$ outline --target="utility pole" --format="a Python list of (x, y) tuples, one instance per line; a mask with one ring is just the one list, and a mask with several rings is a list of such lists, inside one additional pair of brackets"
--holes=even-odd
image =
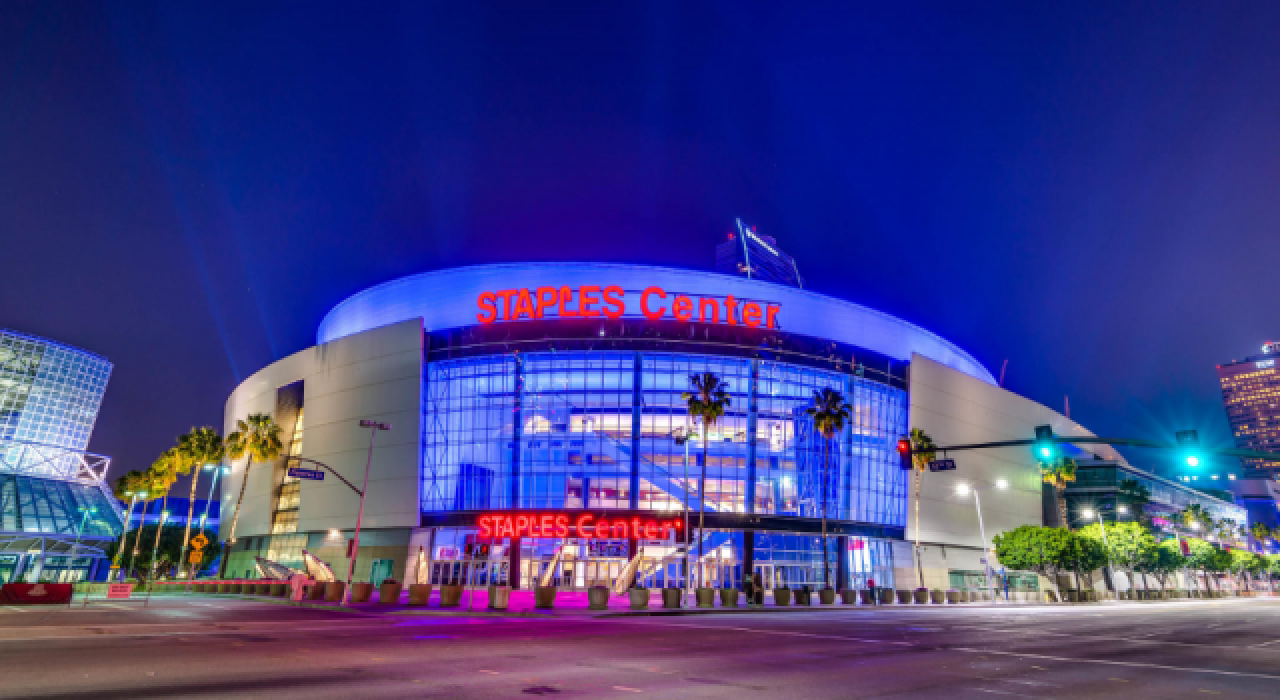
[(360, 504), (351, 548), (348, 573), (344, 590), (342, 605), (349, 604), (352, 579), (358, 553), (360, 531), (368, 486), (368, 482), (375, 439), (378, 431), (388, 431), (392, 427), (390, 423), (384, 423), (366, 419), (359, 422), (360, 427), (370, 428), (371, 436), (363, 485), (360, 494)]

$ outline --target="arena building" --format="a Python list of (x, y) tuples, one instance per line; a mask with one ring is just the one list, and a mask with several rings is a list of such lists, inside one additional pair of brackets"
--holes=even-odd
[[(540, 263), (486, 265), (429, 272), (392, 281), (354, 295), (334, 308), (320, 323), (317, 345), (275, 362), (246, 379), (226, 401), (225, 427), (254, 412), (274, 415), (288, 454), (322, 464), (359, 486), (372, 439), (361, 418), (392, 424), (375, 437), (355, 580), (469, 580), (529, 587), (545, 574), (564, 589), (614, 583), (630, 560), (638, 556), (637, 578), (654, 588), (681, 584), (738, 585), (745, 573), (760, 573), (768, 586), (823, 585), (822, 521), (825, 512), (832, 583), (838, 587), (910, 585), (945, 586), (983, 567), (983, 535), (1042, 520), (1040, 471), (1025, 449), (956, 454), (957, 471), (922, 475), (919, 563), (907, 542), (916, 538), (911, 471), (902, 470), (895, 442), (915, 426), (927, 430), (939, 444), (1028, 438), (1037, 424), (1051, 424), (1060, 435), (1091, 434), (1057, 413), (998, 387), (992, 375), (968, 353), (930, 331), (874, 310), (800, 288), (724, 274), (624, 264)], [(339, 479), (295, 480), (285, 459), (251, 468), (225, 574), (255, 576), (255, 555), (301, 569), (304, 549), (343, 575), (360, 498)], [(731, 406), (706, 435), (685, 408), (691, 374), (713, 372), (728, 383)], [(806, 413), (817, 390), (839, 391), (851, 407), (851, 420), (828, 443)], [(222, 516), (233, 517), (246, 463), (239, 461), (223, 484)], [(971, 492), (987, 488), (980, 528)], [(694, 562), (685, 570), (686, 545)], [(697, 489), (705, 465), (706, 489)]]

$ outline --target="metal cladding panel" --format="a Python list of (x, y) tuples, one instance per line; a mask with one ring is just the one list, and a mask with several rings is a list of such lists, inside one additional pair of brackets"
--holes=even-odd
[(526, 263), (485, 265), (441, 270), (405, 277), (365, 290), (343, 301), (325, 316), (318, 331), (319, 344), (363, 331), (414, 318), (422, 318), (425, 331), (433, 331), (479, 325), (477, 300), (483, 292), (544, 286), (577, 288), (586, 285), (615, 285), (625, 289), (626, 318), (643, 318), (639, 295), (644, 289), (655, 286), (669, 292), (708, 297), (732, 297), (778, 305), (777, 324), (780, 331), (849, 343), (906, 362), (914, 352), (993, 385), (996, 379), (968, 353), (937, 335), (905, 321), (856, 304), (804, 290), (717, 273), (648, 266), (598, 263)]

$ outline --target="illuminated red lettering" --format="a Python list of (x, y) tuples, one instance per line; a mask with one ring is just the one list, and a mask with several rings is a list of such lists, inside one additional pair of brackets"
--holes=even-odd
[(603, 291), (605, 308), (602, 311), (607, 318), (616, 319), (622, 316), (625, 310), (625, 306), (621, 297), (624, 295), (624, 289), (615, 285), (604, 287)]
[(652, 521), (649, 521), (644, 524), (643, 529), (644, 537), (648, 539), (656, 539), (658, 536), (658, 525)]
[(551, 537), (555, 535), (554, 516), (550, 515), (543, 515), (541, 518), (541, 531), (544, 535), (542, 536)]
[(511, 297), (517, 293), (517, 290), (503, 290), (494, 293), (503, 299), (503, 305), (499, 310), (499, 317), (503, 320), (512, 320), (512, 310)]
[(672, 529), (671, 523), (667, 522), (663, 522), (661, 525), (661, 539), (667, 539), (671, 537)]
[[(708, 299), (704, 298), (699, 300), (699, 321), (705, 323), (718, 323), (718, 303), (713, 299)], [(708, 316), (708, 310), (710, 310), (710, 314)]]
[(492, 522), (492, 516), (480, 516), (477, 521), (480, 528), (480, 537), (492, 537), (493, 533)]
[(766, 322), (765, 324), (766, 328), (777, 328), (776, 319), (776, 315), (780, 310), (780, 306), (774, 305), (769, 305), (766, 314)]
[(745, 324), (749, 327), (754, 328), (759, 326), (761, 322), (762, 308), (755, 302), (746, 302), (743, 309), (742, 317)]
[(611, 529), (612, 537), (616, 539), (622, 539), (630, 537), (628, 525), (625, 520), (618, 520), (613, 523)]
[(575, 317), (580, 316), (580, 311), (566, 308), (566, 303), (571, 303), (573, 299), (573, 290), (569, 287), (565, 286), (560, 288), (559, 297), (559, 315), (562, 317)]
[(477, 320), (483, 324), (488, 324), (493, 322), (497, 316), (497, 310), (494, 304), (495, 300), (494, 293), (486, 292), (480, 295), (477, 302), (478, 306), (482, 313), (477, 313)]
[(687, 322), (692, 320), (692, 312), (693, 304), (691, 299), (685, 296), (676, 295), (673, 301), (672, 308), (672, 314), (677, 320)]
[(651, 294), (655, 294), (664, 300), (667, 294), (659, 287), (649, 287), (642, 292), (641, 301), (642, 314), (649, 320), (657, 320), (661, 318), (667, 309), (661, 307), (654, 311), (651, 311), (648, 306), (648, 299)]
[(592, 532), (588, 529), (591, 521), (595, 519), (593, 516), (586, 514), (579, 516), (575, 522), (575, 529), (579, 537), (590, 537)]
[(516, 516), (516, 524), (515, 528), (516, 536), (520, 536), (523, 534), (529, 534), (529, 526), (530, 524), (528, 516)]
[(536, 318), (542, 318), (546, 309), (556, 305), (558, 298), (558, 292), (556, 288), (543, 286), (536, 289), (536, 297), (537, 307), (535, 315)]
[(515, 537), (516, 535), (513, 525), (513, 520), (509, 515), (503, 519), (499, 531), (499, 537)]
[(569, 518), (567, 515), (557, 515), (554, 520), (555, 536), (563, 538), (568, 536), (569, 530), (568, 526)]
[(534, 309), (534, 305), (528, 289), (519, 289), (514, 311), (512, 315), (512, 320), (517, 320), (522, 313), (531, 319), (535, 317)]
[(726, 320), (729, 325), (737, 325), (737, 321), (735, 320), (736, 302), (735, 298), (731, 295), (727, 295), (724, 302), (726, 313)]
[(593, 285), (584, 285), (579, 288), (579, 308), (580, 312), (583, 317), (597, 317), (601, 315), (601, 310), (590, 308), (600, 302), (598, 295), (601, 287)]

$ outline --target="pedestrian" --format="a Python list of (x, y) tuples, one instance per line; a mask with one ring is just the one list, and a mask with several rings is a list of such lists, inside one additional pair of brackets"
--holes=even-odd
[(875, 583), (874, 579), (869, 578), (867, 581), (867, 586), (871, 594), (871, 605), (878, 605), (878, 597), (876, 593)]
[(754, 591), (754, 601), (756, 605), (763, 605), (764, 599), (764, 589), (762, 576), (760, 572), (757, 572), (752, 575), (752, 579)]

